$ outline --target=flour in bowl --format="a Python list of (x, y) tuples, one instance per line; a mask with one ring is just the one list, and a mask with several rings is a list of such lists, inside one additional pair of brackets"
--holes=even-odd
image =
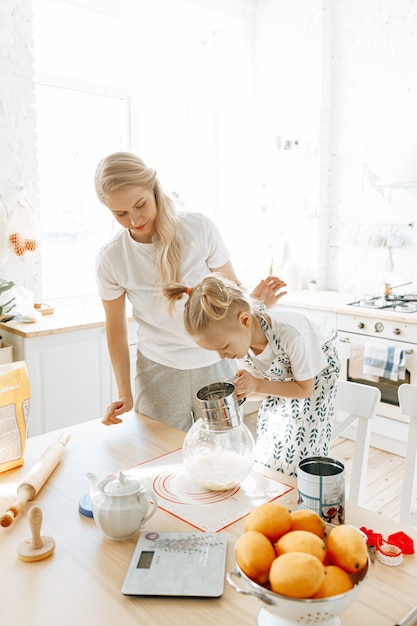
[(249, 474), (253, 465), (253, 459), (243, 456), (236, 452), (229, 450), (208, 451), (200, 450), (198, 453), (185, 461), (185, 467), (190, 476), (206, 489), (213, 491), (232, 489), (240, 484)]

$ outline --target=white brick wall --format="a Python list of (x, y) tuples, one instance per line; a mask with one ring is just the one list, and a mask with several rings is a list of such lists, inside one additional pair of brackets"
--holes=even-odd
[[(32, 9), (31, 0), (2, 0), (0, 4), (0, 277), (13, 280), (17, 285), (29, 288), (38, 301), (41, 295), (40, 251), (28, 252), (18, 258), (8, 240), (11, 225), (14, 220), (13, 231), (21, 231), (23, 237), (32, 237), (38, 239), (39, 234), (37, 226), (38, 188), (34, 70), (32, 22)], [(31, 220), (20, 218), (18, 224), (12, 217), (16, 217), (17, 208), (21, 214), (28, 210), (27, 202), (35, 213), (34, 218), (35, 225), (27, 225)]]

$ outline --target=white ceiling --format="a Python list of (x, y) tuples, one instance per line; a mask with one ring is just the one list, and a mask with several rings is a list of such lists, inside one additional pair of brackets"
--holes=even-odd
[(148, 16), (152, 14), (164, 21), (178, 21), (179, 16), (183, 21), (184, 25), (208, 29), (215, 29), (221, 27), (234, 20), (249, 16), (255, 11), (258, 0), (55, 0), (59, 2), (64, 2), (93, 10), (110, 14), (124, 19), (141, 21), (145, 11)]

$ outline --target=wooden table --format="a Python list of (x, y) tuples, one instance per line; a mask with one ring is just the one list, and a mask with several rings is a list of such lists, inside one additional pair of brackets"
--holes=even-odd
[[(236, 593), (226, 582), (223, 597), (215, 599), (156, 598), (123, 596), (121, 588), (138, 536), (126, 541), (113, 541), (106, 539), (93, 520), (80, 515), (78, 509), (79, 498), (90, 489), (85, 473), (94, 472), (100, 479), (120, 469), (125, 469), (181, 447), (184, 433), (145, 417), (129, 412), (119, 426), (105, 427), (99, 419), (68, 428), (71, 436), (62, 460), (46, 484), (10, 527), (0, 529), (0, 606), (1, 624), (5, 626), (114, 626), (118, 624), (125, 626), (193, 626), (199, 624), (211, 626), (254, 625), (261, 605), (255, 598)], [(344, 626), (394, 626), (417, 602), (417, 555), (405, 556), (403, 564), (397, 567), (389, 567), (375, 561), (357, 600), (342, 616)], [(4, 512), (15, 497), (16, 487), (49, 444), (55, 442), (63, 430), (30, 438), (27, 443), (24, 467), (0, 474), (0, 513)], [(33, 503), (41, 508), (43, 515), (41, 535), (52, 536), (57, 544), (54, 553), (46, 560), (30, 563), (20, 560), (17, 553), (20, 543), (31, 536), (27, 516)], [(386, 536), (401, 529), (411, 536), (417, 547), (417, 529), (400, 528), (398, 524), (357, 506), (347, 503), (347, 523), (374, 529)], [(159, 509), (146, 527), (163, 531), (183, 531), (196, 529)], [(227, 528), (228, 542), (226, 572), (233, 571), (233, 549), (236, 538), (242, 532), (243, 520)], [(287, 507), (295, 509), (296, 490), (280, 498)]]

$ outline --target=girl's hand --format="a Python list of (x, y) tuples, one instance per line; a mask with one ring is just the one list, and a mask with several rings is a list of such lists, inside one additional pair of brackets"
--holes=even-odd
[(272, 307), (282, 296), (286, 295), (287, 291), (278, 291), (286, 286), (286, 283), (279, 278), (274, 276), (269, 276), (261, 281), (254, 289), (250, 295), (264, 304), (265, 304), (266, 308)]
[(106, 425), (112, 425), (117, 424), (122, 422), (123, 420), (118, 417), (120, 415), (131, 410), (133, 407), (133, 400), (131, 396), (121, 396), (121, 398), (113, 403), (107, 408), (106, 413), (103, 419), (102, 418), (102, 423)]
[(233, 381), (235, 386), (236, 391), (236, 395), (238, 399), (244, 398), (256, 392), (257, 381), (260, 380), (253, 376), (246, 370), (238, 370), (235, 375), (236, 379)]

